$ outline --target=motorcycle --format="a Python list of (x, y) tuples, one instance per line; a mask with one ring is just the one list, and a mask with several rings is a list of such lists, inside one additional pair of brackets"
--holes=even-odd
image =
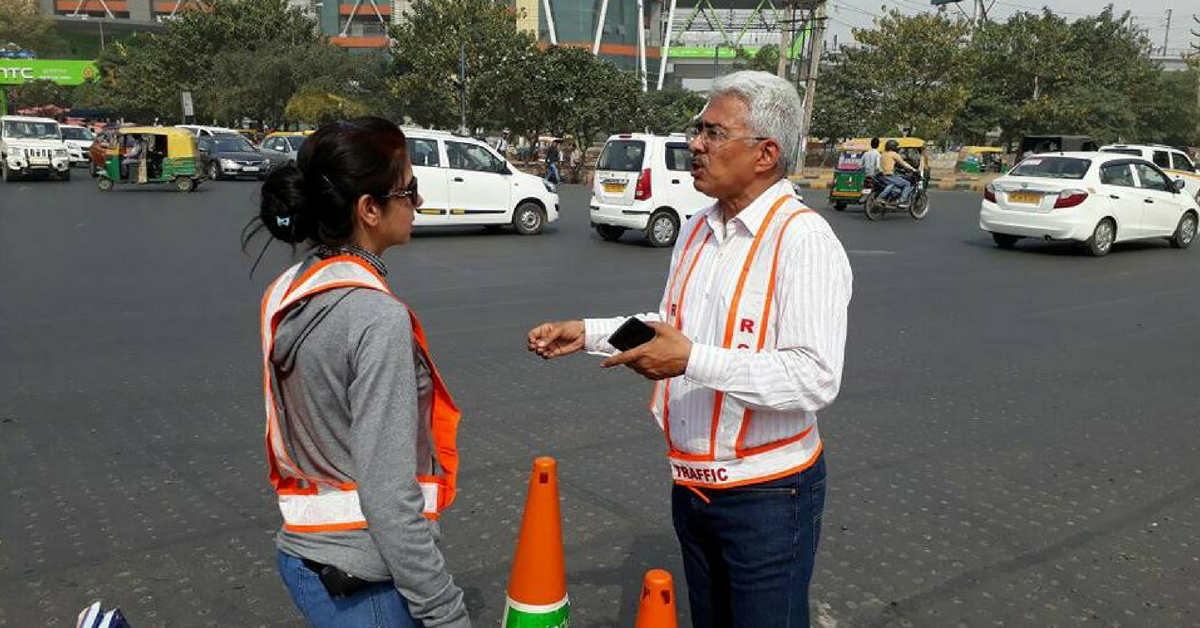
[(895, 187), (887, 198), (883, 198), (883, 193), (888, 188), (888, 183), (882, 174), (876, 174), (872, 182), (869, 194), (865, 200), (865, 212), (868, 218), (873, 221), (881, 220), (887, 211), (906, 211), (916, 220), (921, 220), (928, 214), (929, 204), (926, 188), (926, 182), (920, 171), (905, 171), (899, 175), (910, 182), (912, 189), (907, 200), (903, 202), (899, 200), (901, 193), (899, 187)]

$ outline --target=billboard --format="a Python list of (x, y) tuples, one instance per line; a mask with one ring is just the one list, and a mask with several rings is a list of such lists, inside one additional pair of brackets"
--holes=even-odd
[(12, 59), (0, 59), (0, 84), (14, 85), (37, 80), (49, 81), (62, 85), (78, 85), (98, 77), (99, 73), (94, 61), (76, 60)]

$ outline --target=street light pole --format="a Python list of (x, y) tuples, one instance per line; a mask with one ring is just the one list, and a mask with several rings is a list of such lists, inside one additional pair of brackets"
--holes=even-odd
[(823, 49), (827, 3), (823, 0), (819, 0), (812, 17), (814, 24), (813, 33), (808, 43), (809, 49), (809, 66), (805, 76), (805, 90), (803, 98), (803, 109), (800, 132), (800, 140), (799, 153), (796, 165), (797, 175), (803, 171), (807, 150), (807, 140), (810, 132), (815, 100), (818, 73), (821, 55)]

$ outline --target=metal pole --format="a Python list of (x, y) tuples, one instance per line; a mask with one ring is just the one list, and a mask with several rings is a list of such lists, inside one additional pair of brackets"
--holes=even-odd
[(1168, 47), (1172, 16), (1172, 8), (1167, 8), (1166, 24), (1166, 28), (1164, 35), (1162, 51), (1163, 56), (1166, 56)]
[(713, 66), (713, 82), (715, 83), (718, 77), (718, 62), (719, 56), (720, 44), (718, 43), (714, 49)]
[(460, 110), (460, 132), (467, 133), (467, 107), (466, 72), (465, 61), (466, 57), (465, 52), (465, 42), (460, 42), (460, 57), (459, 80)]
[(809, 42), (809, 66), (806, 76), (802, 118), (801, 122), (799, 154), (796, 166), (797, 175), (803, 171), (807, 148), (807, 141), (810, 130), (814, 106), (818, 72), (823, 45), (825, 27), (827, 3), (822, 0), (815, 10), (813, 19), (815, 23), (813, 35)]
[(101, 52), (103, 53), (105, 49), (104, 24), (104, 19), (100, 17), (99, 22), (100, 38), (100, 42)]
[(671, 39), (676, 9), (677, 0), (671, 0), (668, 15), (668, 19), (666, 31), (660, 54), (660, 58), (659, 75), (657, 83), (657, 89), (661, 91), (664, 85), (665, 73), (669, 56)]
[(639, 75), (641, 84), (642, 92), (648, 91), (647, 80), (646, 57), (645, 34), (645, 23), (644, 0), (637, 0), (638, 50)]
[(602, 0), (593, 48), (593, 56), (598, 55), (601, 44), (603, 29), (605, 24), (606, 16), (609, 0)]
[(558, 44), (555, 24), (553, 18), (550, 5), (550, 0), (543, 0), (544, 9), (547, 21), (551, 45), (556, 45)]
[[(782, 21), (779, 25), (780, 34), (779, 59), (777, 69), (777, 75), (781, 78), (786, 78), (787, 72), (788, 54), (791, 44), (790, 30), (792, 26), (790, 22), (785, 25)], [(779, 13), (785, 16), (786, 13)]]

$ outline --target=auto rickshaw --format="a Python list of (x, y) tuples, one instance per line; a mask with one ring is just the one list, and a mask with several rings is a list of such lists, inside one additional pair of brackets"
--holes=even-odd
[[(870, 148), (871, 138), (855, 138), (846, 141), (840, 146), (841, 150), (829, 194), (829, 201), (837, 211), (841, 211), (851, 204), (863, 204), (870, 193), (870, 182), (865, 180), (865, 174), (863, 170), (863, 156)], [(898, 151), (908, 163), (920, 169), (921, 179), (927, 182), (929, 177), (928, 166), (925, 159), (925, 142), (922, 138), (909, 137), (885, 138), (880, 137), (880, 153), (888, 140), (896, 140), (899, 145)]]
[(199, 164), (195, 138), (189, 130), (169, 127), (128, 127), (118, 129), (114, 141), (104, 147), (104, 167), (98, 172), (97, 185), (101, 191), (110, 191), (117, 182), (140, 184), (163, 183), (174, 184), (179, 191), (186, 193), (193, 191), (200, 182), (202, 169)]
[(1003, 148), (988, 146), (966, 146), (960, 151), (956, 165), (956, 171), (970, 173), (1003, 172)]

